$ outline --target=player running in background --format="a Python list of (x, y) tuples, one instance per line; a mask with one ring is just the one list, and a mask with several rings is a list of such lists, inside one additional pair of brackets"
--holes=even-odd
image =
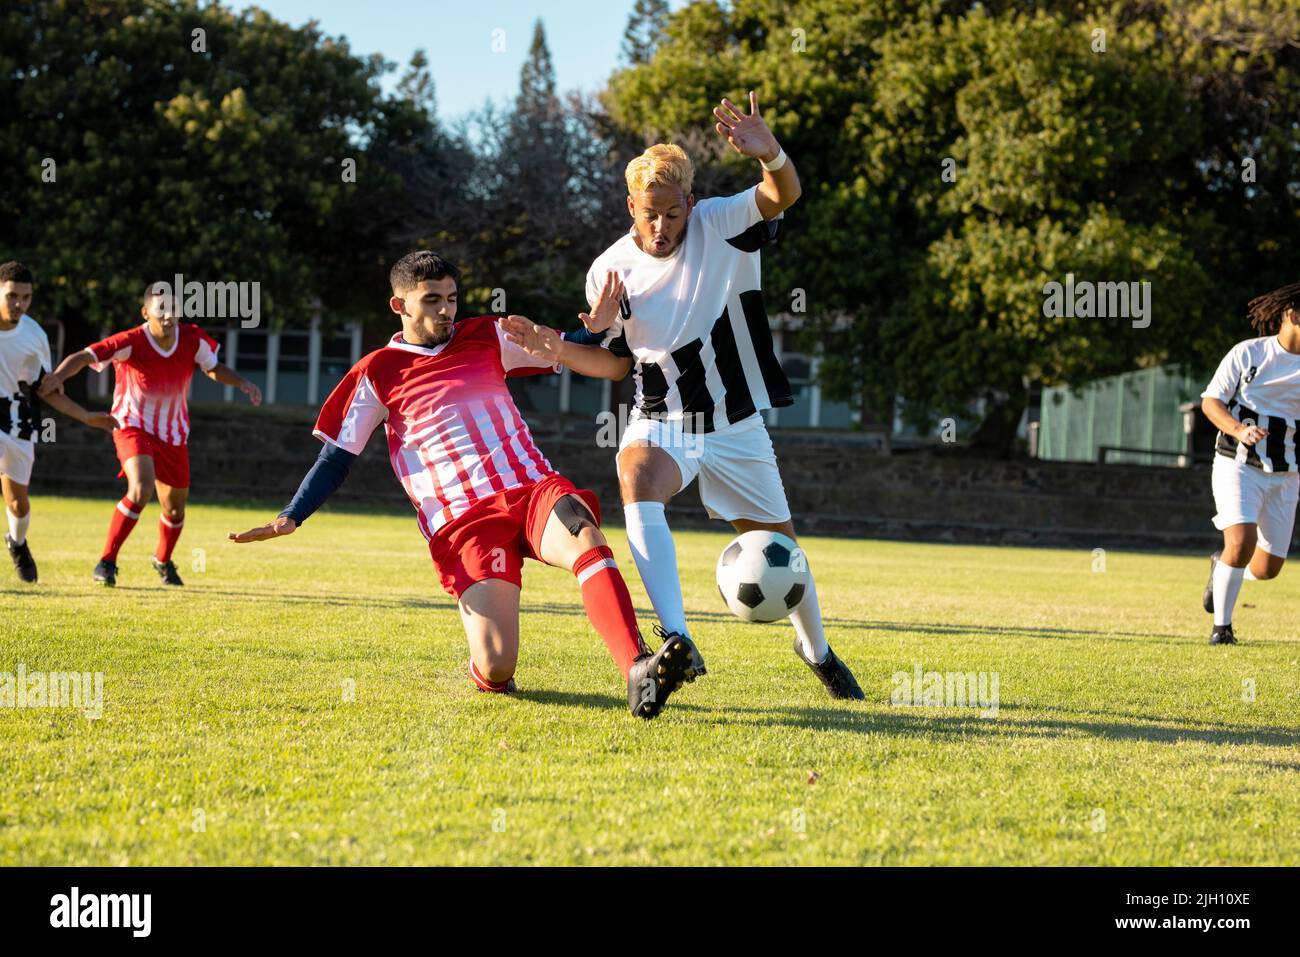
[[(738, 533), (761, 528), (796, 537), (776, 458), (761, 411), (793, 404), (792, 389), (776, 356), (760, 287), (760, 248), (775, 237), (778, 219), (801, 195), (796, 170), (759, 114), (755, 93), (751, 92), (749, 115), (725, 98), (715, 111), (716, 129), (738, 153), (761, 161), (763, 182), (734, 196), (694, 200), (692, 161), (679, 146), (657, 144), (629, 163), (626, 172), (631, 229), (596, 259), (587, 274), (587, 298), (593, 305), (601, 291), (627, 292), (621, 316), (598, 322), (582, 314), (589, 334), (564, 337), (576, 343), (596, 342), (611, 353), (598, 375), (619, 380), (634, 370), (635, 404), (616, 459), (629, 542), (644, 586), (666, 633), (688, 635), (674, 542), (665, 518), (665, 504), (698, 477), (702, 501), (710, 517), (730, 522)], [(826, 641), (816, 588), (812, 585), (792, 614), (795, 653), (815, 672), (833, 698), (863, 699), (862, 689)], [(520, 327), (509, 330), (531, 349), (554, 349), (552, 334)]]
[[(50, 372), (51, 360), (47, 334), (27, 313), (33, 299), (33, 278), (29, 269), (18, 261), (0, 263), (0, 478), (6, 510), (7, 526), (5, 542), (20, 580), (29, 583), (38, 582), (38, 570), (26, 539), (32, 512), (28, 493), (35, 454), (35, 439), (39, 433), (38, 406), (35, 390)], [(75, 419), (93, 427), (111, 431), (114, 424), (109, 414), (89, 412), (65, 396), (57, 395), (48, 399), (48, 404)]]
[(1270, 580), (1281, 572), (1291, 541), (1300, 484), (1296, 439), (1300, 415), (1300, 284), (1290, 284), (1251, 301), (1247, 310), (1252, 325), (1262, 336), (1237, 343), (1225, 356), (1202, 396), (1202, 410), (1219, 431), (1212, 471), (1212, 486), (1217, 512), (1212, 521), (1223, 534), (1223, 546), (1211, 556), (1211, 572), (1203, 594), (1204, 610), (1214, 615), (1210, 644), (1236, 644), (1231, 617), (1243, 580)]
[[(553, 361), (539, 361), (506, 341), (494, 316), (479, 316), (456, 321), (460, 275), (455, 266), (427, 250), (406, 255), (392, 267), (390, 309), (401, 318), (401, 328), (384, 347), (363, 357), (335, 388), (321, 410), (314, 432), (325, 446), (288, 507), (273, 522), (229, 537), (236, 542), (254, 542), (293, 533), (342, 483), (376, 427), (383, 423), (392, 467), (412, 503), (444, 589), (457, 600), (470, 649), (469, 675), (481, 692), (512, 691), (518, 655), (521, 570), (523, 557), (573, 571), (588, 615), (626, 679), (632, 714), (653, 719), (682, 681), (695, 679), (689, 668), (696, 651), (686, 636), (670, 636), (655, 655), (647, 652), (638, 629), (630, 596), (600, 528), (598, 499), (553, 470), (536, 446), (507, 389), (506, 377), (557, 371)], [(618, 311), (616, 299), (596, 306), (595, 312)]]
[(156, 489), (161, 508), (158, 544), (151, 563), (166, 586), (184, 585), (171, 558), (183, 527), (190, 482), (187, 392), (196, 365), (213, 380), (236, 388), (248, 395), (253, 405), (261, 404), (261, 389), (217, 360), (218, 344), (195, 324), (178, 322), (175, 296), (167, 283), (153, 283), (145, 289), (141, 311), (145, 323), (115, 334), (67, 357), (42, 385), (41, 395), (46, 398), (62, 390), (64, 381), (90, 366), (99, 372), (112, 363), (116, 376), (111, 414), (117, 423), (113, 436), (121, 471), (128, 483), (126, 495), (116, 504), (103, 553), (93, 572), (93, 581), (111, 587), (116, 584), (118, 554)]

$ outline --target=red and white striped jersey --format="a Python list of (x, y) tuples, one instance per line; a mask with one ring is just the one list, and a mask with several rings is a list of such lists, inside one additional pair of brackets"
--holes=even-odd
[(186, 395), (196, 364), (206, 372), (217, 364), (218, 344), (195, 324), (178, 323), (172, 347), (165, 353), (148, 332), (146, 323), (94, 343), (85, 350), (93, 356), (92, 368), (100, 372), (112, 362), (115, 374), (114, 398), (111, 413), (121, 428), (136, 427), (169, 444), (185, 446), (190, 429)]
[(359, 454), (380, 422), (384, 422), (391, 465), (417, 511), (421, 530), (429, 540), (447, 523), (465, 513), (477, 500), (540, 480), (555, 472), (536, 446), (507, 388), (506, 377), (559, 371), (506, 340), (494, 316), (479, 316), (455, 322), (450, 340), (434, 348), (407, 344), (399, 332), (382, 348), (365, 356), (348, 372), (323, 405), (313, 435), (354, 454)]

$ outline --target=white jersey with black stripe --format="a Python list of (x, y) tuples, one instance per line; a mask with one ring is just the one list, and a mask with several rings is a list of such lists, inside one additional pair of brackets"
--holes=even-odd
[(12, 328), (0, 330), (0, 432), (22, 441), (31, 441), (36, 432), (34, 391), (42, 376), (51, 371), (51, 357), (47, 334), (37, 322), (25, 313)]
[(755, 187), (736, 195), (700, 200), (691, 212), (683, 240), (670, 257), (657, 258), (640, 250), (631, 230), (597, 258), (587, 272), (586, 295), (593, 306), (608, 270), (619, 272), (627, 294), (622, 313), (600, 343), (616, 354), (634, 357), (635, 405), (632, 416), (681, 420), (685, 429), (708, 432), (744, 419), (764, 409), (792, 405), (792, 389), (775, 353), (761, 290), (760, 247), (775, 237), (776, 222), (765, 222), (758, 209)]
[(1300, 355), (1285, 350), (1275, 335), (1240, 341), (1225, 356), (1201, 397), (1218, 399), (1226, 404), (1234, 418), (1241, 422), (1256, 424), (1268, 432), (1266, 438), (1252, 446), (1243, 445), (1235, 438), (1220, 432), (1216, 445), (1216, 453), (1269, 472), (1298, 471), (1296, 448), (1296, 430), (1300, 417)]

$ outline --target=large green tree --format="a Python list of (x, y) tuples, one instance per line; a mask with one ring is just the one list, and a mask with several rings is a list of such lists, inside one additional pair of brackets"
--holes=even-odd
[(402, 176), (374, 158), (421, 139), (431, 122), (417, 95), (383, 96), (377, 80), (388, 67), (379, 57), (357, 58), (344, 43), (322, 36), (314, 25), (294, 29), (255, 9), (238, 14), (214, 4), (139, 0), (45, 1), (7, 4), (0, 14), (0, 130), (9, 148), (0, 152), (0, 216), (5, 220), (4, 255), (29, 261), (38, 279), (37, 316), (63, 319), (73, 347), (106, 326), (119, 327), (138, 315), (138, 295), (146, 280), (181, 273), (195, 280), (261, 282), (263, 321), (302, 321), (319, 295), (330, 318), (374, 309), (373, 296), (364, 296), (369, 281), (382, 281), (388, 228), (382, 211), (401, 205)]
[[(806, 194), (789, 215), (781, 247), (765, 259), (765, 286), (778, 310), (805, 295), (812, 343), (824, 347), (823, 383), (832, 393), (880, 410), (901, 397), (907, 415), (919, 422), (962, 412), (973, 399), (988, 400), (981, 436), (1004, 449), (1023, 405), (1023, 380), (1068, 384), (1141, 365), (1175, 361), (1200, 366), (1250, 330), (1238, 318), (1247, 297), (1294, 276), (1300, 259), (1283, 238), (1295, 228), (1300, 164), (1296, 143), (1300, 15), (1297, 0), (1271, 0), (1247, 10), (1225, 0), (1178, 2), (857, 3), (852, 0), (739, 1), (726, 5), (700, 0), (674, 13), (652, 60), (619, 73), (610, 84), (606, 104), (617, 125), (644, 137), (684, 137), (708, 123), (711, 103), (756, 88), (771, 124), (799, 166)], [(1151, 282), (1152, 323), (1137, 329), (1128, 320), (1052, 318), (1044, 314), (1044, 286), (1071, 273), (1080, 280)], [(705, 154), (702, 160), (736, 166), (733, 157)]]

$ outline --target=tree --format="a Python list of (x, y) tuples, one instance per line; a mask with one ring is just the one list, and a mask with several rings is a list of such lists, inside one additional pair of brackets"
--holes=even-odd
[(7, 220), (5, 255), (29, 261), (38, 279), (37, 314), (65, 321), (70, 346), (137, 319), (140, 291), (147, 281), (179, 274), (202, 281), (260, 282), (263, 322), (305, 322), (314, 296), (323, 298), (327, 319), (375, 312), (370, 283), (383, 281), (386, 238), (376, 228), (372, 209), (398, 195), (402, 179), (374, 158), (400, 139), (418, 137), (429, 118), (405, 100), (384, 98), (377, 81), (387, 67), (379, 57), (358, 58), (341, 42), (322, 36), (314, 24), (294, 29), (255, 9), (237, 14), (223, 7), (186, 0), (165, 5), (134, 0), (103, 0), (92, 5), (44, 0), (5, 6), (0, 21), (0, 95), (6, 106), (0, 128), (9, 144), (0, 181), (0, 214)]
[(665, 39), (670, 10), (667, 0), (636, 0), (625, 30), (621, 52), (625, 62), (631, 66), (650, 62), (658, 46)]
[[(987, 400), (983, 438), (1005, 450), (1024, 401), (1023, 379), (1066, 384), (1158, 362), (1202, 364), (1249, 331), (1239, 317), (1247, 297), (1295, 274), (1300, 254), (1278, 239), (1294, 230), (1300, 187), (1300, 154), (1295, 150), (1300, 13), (1296, 0), (1276, 0), (1249, 11), (1227, 0), (1114, 2), (1100, 8), (1071, 2), (909, 3), (797, 0), (780, 8), (759, 0), (721, 4), (700, 0), (673, 13), (654, 57), (613, 77), (605, 102), (619, 128), (644, 137), (675, 138), (710, 123), (709, 108), (724, 94), (737, 101), (750, 87), (801, 173), (805, 197), (788, 213), (782, 240), (764, 262), (768, 302), (806, 298), (810, 348), (823, 350), (823, 384), (831, 396), (882, 409), (901, 397), (905, 415), (919, 423), (962, 412), (973, 399)], [(1118, 320), (1053, 318), (1043, 314), (1044, 287), (1070, 273), (1084, 280), (1151, 282), (1154, 310), (1147, 329)], [(1244, 182), (1245, 158), (1268, 173)]]

